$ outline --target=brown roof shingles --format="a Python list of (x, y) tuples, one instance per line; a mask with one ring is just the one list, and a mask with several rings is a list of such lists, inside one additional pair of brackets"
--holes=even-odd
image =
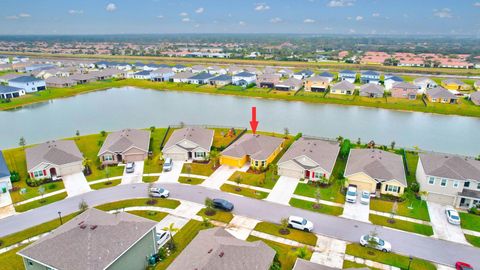
[(275, 137), (263, 135), (255, 134), (245, 134), (238, 140), (228, 147), (223, 151), (222, 150), (222, 155), (228, 156), (236, 158), (241, 158), (248, 155), (255, 160), (266, 160), (276, 149), (282, 145), (283, 139)]
[(83, 160), (83, 156), (74, 141), (66, 140), (64, 141), (49, 141), (45, 143), (37, 145), (33, 147), (25, 149), (26, 155), (27, 169), (30, 170), (34, 168), (43, 162), (59, 166), (62, 165), (81, 161)]

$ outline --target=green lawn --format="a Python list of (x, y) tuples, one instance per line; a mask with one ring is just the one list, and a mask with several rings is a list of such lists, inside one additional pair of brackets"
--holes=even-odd
[[(393, 253), (386, 253), (379, 251), (375, 250), (373, 255), (368, 254), (369, 248), (363, 247), (355, 243), (347, 245), (346, 254), (378, 262), (392, 266), (398, 267), (402, 269), (407, 269), (409, 262), (409, 257)], [(418, 258), (414, 258), (409, 269), (414, 270), (434, 270), (436, 269), (435, 265), (427, 261)]]
[(344, 259), (343, 265), (343, 269), (357, 268), (368, 268), (372, 270), (381, 270), (379, 269), (367, 266), (366, 265), (353, 262), (345, 260)]
[(128, 213), (132, 214), (149, 219), (155, 221), (159, 222), (160, 221), (168, 215), (168, 213), (155, 211), (128, 211)]
[(475, 215), (473, 214), (460, 212), (461, 222), (461, 227), (465, 229), (475, 231), (480, 232), (480, 215)]
[(166, 269), (191, 241), (193, 240), (200, 230), (205, 229), (200, 221), (190, 220), (187, 224), (180, 229), (173, 237), (177, 247), (176, 251), (174, 252), (168, 257), (163, 261), (158, 263), (154, 268), (148, 268), (158, 270)]
[(238, 171), (235, 171), (228, 180), (235, 182), (237, 178), (241, 178), (241, 184), (243, 184), (260, 187), (270, 189), (272, 189), (276, 183), (279, 177), (278, 175), (272, 175), (268, 170), (266, 173), (262, 173), (258, 174), (254, 173)]
[(323, 204), (322, 205), (321, 203), (319, 208), (314, 208), (315, 203), (313, 202), (292, 198), (289, 203), (291, 206), (299, 208), (324, 214), (332, 215), (337, 216), (341, 215), (343, 212), (343, 208), (341, 207), (332, 206)]
[[(297, 257), (296, 250), (299, 248), (272, 241), (267, 240), (253, 236), (249, 236), (246, 240), (250, 242), (258, 241), (262, 241), (269, 246), (275, 250), (278, 256), (278, 260), (280, 261), (281, 265), (281, 270), (290, 270), (294, 267)], [(303, 259), (310, 260), (312, 253), (308, 252), (307, 256)]]
[(480, 248), (480, 237), (475, 236), (471, 235), (465, 234), (465, 237), (468, 242), (474, 246)]
[[(403, 216), (426, 221), (430, 221), (428, 209), (426, 202), (416, 199), (413, 195), (408, 197), (405, 201), (397, 203), (397, 215)], [(370, 202), (370, 209), (382, 212), (390, 213), (392, 209), (394, 202), (388, 201), (373, 198)], [(408, 209), (411, 205), (412, 209)]]
[(405, 231), (412, 232), (424, 235), (429, 236), (433, 235), (433, 229), (431, 226), (427, 225), (410, 222), (397, 219), (395, 219), (395, 223), (392, 224), (388, 222), (389, 218), (387, 217), (376, 215), (370, 214), (369, 219), (373, 224), (389, 227)]
[(60, 200), (62, 200), (67, 197), (67, 193), (66, 192), (62, 192), (62, 193), (47, 197), (27, 203), (20, 205), (18, 205), (14, 206), (17, 213), (18, 212), (23, 212), (36, 208), (50, 204)]
[(120, 209), (137, 206), (149, 206), (162, 207), (167, 208), (174, 209), (180, 205), (180, 202), (176, 200), (170, 199), (156, 199), (156, 203), (152, 205), (147, 204), (147, 202), (151, 199), (147, 198), (142, 198), (140, 199), (132, 199), (119, 201), (105, 204), (94, 207), (96, 208), (105, 211), (115, 210)]
[(21, 256), (17, 255), (16, 253), (26, 247), (28, 245), (23, 245), (19, 247), (18, 247), (7, 252), (3, 253), (0, 254), (0, 258), (1, 266), (2, 270), (13, 270), (24, 269), (25, 267)]
[(143, 176), (142, 179), (143, 182), (148, 183), (156, 182), (159, 178), (159, 176)]
[[(207, 163), (199, 163), (193, 162), (195, 163), (186, 163), (183, 165), (182, 172), (184, 174), (189, 174), (205, 176), (209, 176), (214, 172), (213, 165), (211, 162)], [(187, 167), (190, 167), (190, 172), (186, 172), (188, 171)]]
[(178, 182), (181, 183), (193, 185), (198, 185), (204, 182), (204, 179), (192, 177), (185, 177), (181, 176), (180, 178), (179, 176)]
[(214, 128), (214, 135), (212, 147), (221, 150), (226, 148), (242, 131), (241, 129), (233, 129), (235, 130), (235, 134), (231, 134), (231, 136), (229, 136), (229, 129), (219, 128)]
[(216, 211), (215, 215), (211, 216), (206, 215), (205, 212), (206, 208), (202, 208), (197, 214), (198, 215), (209, 219), (214, 220), (228, 224), (233, 218), (233, 214), (231, 212), (227, 212), (219, 210), (216, 210)]
[[(15, 244), (32, 237), (48, 232), (60, 226), (60, 220), (57, 218), (50, 221), (31, 227), (22, 231), (17, 232), (0, 238), (0, 241), (2, 241), (2, 248), (10, 245)], [(62, 220), (64, 223), (70, 220), (79, 214), (79, 211), (66, 216), (62, 216)]]
[(121, 179), (117, 179), (115, 180), (114, 180), (98, 183), (90, 185), (91, 188), (95, 190), (106, 188), (107, 188), (119, 185), (121, 183)]
[(237, 186), (235, 185), (225, 184), (220, 187), (221, 191), (232, 193), (240, 195), (257, 199), (263, 199), (267, 197), (268, 193), (247, 188), (243, 188), (239, 191), (236, 190)]
[(294, 229), (289, 229), (290, 233), (286, 235), (282, 235), (279, 231), (281, 228), (281, 226), (276, 224), (265, 222), (259, 222), (254, 229), (254, 230), (276, 236), (296, 241), (300, 243), (312, 246), (316, 246), (317, 241), (317, 237), (315, 234)]
[(156, 128), (151, 134), (151, 139), (152, 137), (150, 148), (153, 153), (151, 158), (146, 159), (145, 161), (144, 168), (144, 172), (145, 174), (152, 173), (161, 173), (163, 168), (162, 153), (161, 155), (160, 145), (163, 139), (166, 134), (167, 129), (165, 128)]
[[(344, 195), (340, 192), (341, 186), (340, 181), (336, 181), (327, 187), (319, 187), (321, 195), (321, 199), (338, 203), (343, 204), (345, 200)], [(299, 183), (295, 189), (294, 194), (308, 197), (315, 198), (315, 192), (317, 188), (314, 184), (308, 183), (310, 184)]]
[(406, 158), (408, 169), (410, 173), (408, 174), (407, 175), (407, 181), (409, 185), (415, 182), (416, 182), (416, 169), (418, 164), (418, 160), (419, 158), (418, 153), (410, 151), (406, 151)]

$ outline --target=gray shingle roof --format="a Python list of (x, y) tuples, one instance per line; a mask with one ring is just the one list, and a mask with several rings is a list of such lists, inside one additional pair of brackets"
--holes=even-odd
[(42, 81), (43, 80), (32, 76), (21, 76), (10, 80), (9, 82), (25, 83), (30, 82)]
[(108, 135), (99, 152), (99, 156), (106, 152), (121, 153), (133, 147), (140, 149), (147, 152), (149, 148), (150, 138), (150, 131), (133, 129), (123, 129), (125, 130), (118, 131), (108, 134)]
[(45, 79), (45, 80), (47, 84), (71, 84), (75, 83), (75, 81), (68, 77), (60, 77), (52, 76)]
[(466, 83), (458, 79), (452, 78), (450, 79), (446, 79), (441, 82), (448, 84), (453, 83), (460, 85), (465, 85)]
[[(303, 259), (297, 258), (293, 269), (291, 270), (338, 270), (337, 268), (329, 267), (324, 265), (311, 262)], [(369, 268), (365, 268), (365, 270), (369, 270)]]
[(393, 83), (393, 88), (411, 89), (417, 90), (418, 88), (417, 86), (411, 83), (407, 82), (399, 82), (394, 84)]
[(45, 143), (40, 144), (30, 148), (25, 148), (27, 167), (27, 169), (30, 170), (43, 162), (49, 163), (58, 166), (71, 163), (78, 162), (83, 160), (83, 156), (74, 141), (68, 140), (61, 141), (49, 141)]
[(466, 180), (475, 180), (480, 181), (480, 161), (475, 160), (471, 158), (454, 155), (435, 153), (425, 153), (419, 155), (423, 167), (426, 174), (431, 176), (442, 177), (451, 179)]
[(389, 152), (376, 149), (352, 149), (349, 155), (344, 175), (348, 178), (348, 176), (361, 172), (366, 174), (380, 182), (392, 180), (396, 180), (406, 186), (407, 184), (404, 167), (402, 156)]
[(360, 87), (360, 92), (363, 93), (367, 93), (383, 95), (383, 94), (385, 90), (383, 86), (371, 83), (367, 83), (369, 84), (365, 84)]
[[(57, 269), (83, 270), (86, 269), (104, 269), (156, 226), (156, 222), (130, 214), (123, 212), (116, 214), (110, 214), (94, 208), (88, 210), (56, 229), (48, 235), (42, 238), (17, 253)], [(80, 226), (87, 225), (83, 228)]]
[(180, 72), (175, 74), (172, 78), (177, 79), (186, 79), (191, 77), (194, 76), (194, 73), (188, 71), (186, 72)]
[(472, 93), (470, 96), (470, 98), (475, 105), (480, 105), (480, 91), (479, 91)]
[(170, 270), (184, 270), (188, 269), (205, 270), (241, 270), (245, 269), (260, 270), (268, 270), (272, 263), (276, 252), (262, 241), (249, 242), (235, 238), (223, 228), (214, 228), (206, 230), (202, 230), (198, 234), (167, 269)]
[(10, 172), (3, 155), (2, 151), (0, 151), (0, 178), (7, 177), (9, 177), (10, 176)]
[(18, 92), (23, 90), (22, 88), (12, 87), (13, 86), (0, 85), (0, 93), (6, 93), (4, 94), (9, 93)]
[(453, 99), (457, 99), (459, 98), (443, 87), (437, 86), (437, 87), (430, 89), (427, 90), (426, 93), (428, 95), (432, 98), (436, 98), (434, 99), (440, 98)]
[(355, 89), (355, 85), (345, 80), (335, 84), (332, 86), (330, 87), (334, 90), (349, 90), (353, 91)]
[(212, 81), (230, 81), (232, 80), (232, 76), (226, 75), (227, 74), (223, 74), (221, 75), (220, 75), (210, 79)]
[(307, 138), (302, 137), (298, 140), (294, 142), (282, 157), (279, 161), (278, 164), (291, 160), (293, 160), (298, 164), (306, 169), (309, 169), (313, 167), (306, 167), (302, 162), (302, 156), (306, 156), (318, 164), (319, 167), (330, 173), (332, 172), (340, 149), (338, 142)]
[(199, 127), (185, 127), (187, 128), (178, 129), (174, 131), (165, 145), (164, 148), (165, 149), (169, 148), (174, 145), (177, 145), (182, 148), (187, 149), (180, 144), (184, 139), (185, 139), (190, 141), (194, 143), (207, 150), (210, 150), (211, 146), (212, 146), (214, 134), (214, 130), (207, 129)]
[(194, 80), (204, 80), (209, 79), (214, 77), (216, 76), (211, 74), (204, 72), (197, 74), (189, 78), (189, 79)]
[(275, 137), (263, 135), (245, 134), (238, 140), (222, 151), (222, 155), (239, 158), (249, 155), (252, 159), (259, 160), (264, 160), (268, 157), (283, 143), (283, 139)]
[(419, 77), (421, 78), (417, 78), (412, 82), (415, 84), (431, 83), (435, 83), (432, 79), (425, 77)]

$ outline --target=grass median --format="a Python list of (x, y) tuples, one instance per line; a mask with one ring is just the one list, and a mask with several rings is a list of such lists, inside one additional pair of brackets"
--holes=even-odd
[(205, 176), (210, 176), (214, 171), (212, 163), (198, 163), (194, 162), (192, 163), (185, 163), (183, 166), (181, 173), (186, 174), (198, 175)]
[(128, 211), (128, 213), (142, 217), (148, 219), (159, 222), (160, 221), (168, 215), (168, 213), (156, 211), (146, 211), (140, 210), (138, 211)]
[(268, 193), (262, 191), (258, 191), (256, 190), (243, 187), (238, 187), (233, 185), (227, 184), (223, 184), (220, 189), (225, 192), (227, 192), (252, 198), (259, 199), (263, 199), (267, 197)]
[(198, 185), (203, 183), (205, 179), (192, 177), (185, 177), (181, 176), (180, 178), (179, 176), (178, 182), (180, 183), (194, 185)]
[(211, 215), (206, 215), (205, 212), (206, 208), (202, 208), (197, 214), (197, 215), (213, 220), (225, 223), (229, 224), (228, 223), (233, 219), (233, 215), (231, 212), (227, 212), (219, 210), (215, 210), (215, 214), (210, 216)]
[(405, 220), (394, 219), (394, 223), (390, 223), (389, 220), (390, 218), (382, 216), (371, 214), (370, 213), (369, 220), (374, 224), (392, 228), (424, 235), (427, 236), (432, 236), (433, 234), (433, 229), (431, 226), (412, 222), (404, 221)]
[(16, 253), (26, 247), (28, 245), (24, 245), (19, 247), (18, 247), (7, 252), (1, 253), (0, 256), (0, 265), (2, 270), (13, 270), (24, 269), (25, 267), (21, 256), (17, 255)]
[(116, 179), (114, 180), (110, 180), (103, 182), (98, 183), (90, 185), (91, 189), (97, 190), (105, 188), (113, 187), (119, 185), (121, 183), (121, 179)]
[(127, 208), (129, 207), (144, 206), (161, 207), (165, 208), (174, 209), (180, 205), (179, 201), (171, 199), (159, 199), (141, 198), (136, 199), (131, 199), (114, 202), (108, 203), (94, 207), (100, 210), (107, 211)]
[(307, 201), (294, 198), (292, 198), (289, 203), (291, 206), (315, 212), (325, 214), (337, 216), (341, 215), (343, 212), (343, 208), (341, 207), (332, 206), (324, 204), (319, 204), (318, 207), (315, 207), (316, 203), (314, 202)]
[(472, 235), (466, 234), (465, 233), (465, 237), (467, 241), (471, 244), (476, 247), (479, 247), (480, 249), (480, 237)]
[(308, 232), (298, 230), (289, 228), (288, 231), (290, 232), (287, 234), (283, 234), (280, 232), (283, 226), (267, 222), (259, 222), (253, 230), (257, 231), (276, 236), (287, 239), (293, 240), (306, 245), (315, 246), (317, 242), (317, 237), (315, 234)]
[(27, 203), (19, 205), (14, 205), (16, 212), (25, 212), (29, 210), (47, 205), (64, 199), (68, 196), (66, 192), (63, 192), (58, 194), (46, 197)]
[(460, 214), (461, 222), (461, 227), (464, 229), (480, 232), (480, 215), (476, 215), (468, 213), (464, 213), (462, 212), (458, 214)]

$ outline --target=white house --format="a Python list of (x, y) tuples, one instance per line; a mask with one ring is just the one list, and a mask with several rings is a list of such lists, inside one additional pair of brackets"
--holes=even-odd
[(150, 73), (151, 80), (156, 81), (169, 81), (175, 74), (175, 72), (170, 68), (160, 68), (155, 70)]
[(46, 88), (46, 83), (43, 79), (32, 77), (34, 76), (22, 76), (9, 80), (8, 84), (9, 86), (24, 89), (26, 93), (31, 93), (43, 90), (47, 89)]
[(188, 127), (176, 130), (172, 134), (162, 150), (164, 159), (168, 157), (174, 160), (180, 160), (185, 161), (190, 159), (193, 160), (208, 160), (211, 147), (213, 143), (214, 132), (215, 131), (199, 127)]
[(416, 78), (412, 83), (418, 87), (418, 93), (421, 94), (425, 94), (428, 89), (432, 89), (438, 86), (438, 85), (436, 82), (429, 78), (423, 77), (419, 77), (421, 78)]
[(2, 207), (11, 204), (11, 199), (9, 194), (9, 190), (13, 187), (12, 186), (10, 179), (10, 172), (7, 165), (3, 155), (1, 151), (0, 152), (0, 207)]
[(256, 81), (256, 75), (252, 73), (246, 72), (239, 72), (241, 73), (234, 74), (232, 77), (232, 84), (236, 85), (245, 86), (249, 85), (249, 84), (257, 82)]
[(401, 78), (397, 76), (389, 75), (385, 75), (384, 84), (386, 90), (391, 90), (393, 87), (393, 85), (399, 82), (403, 82), (404, 80)]
[(25, 95), (25, 90), (21, 88), (14, 87), (2, 85), (0, 85), (0, 99), (9, 99), (19, 97)]
[(152, 78), (151, 73), (151, 71), (144, 70), (133, 74), (132, 73), (132, 78), (136, 79), (140, 79), (149, 80)]

